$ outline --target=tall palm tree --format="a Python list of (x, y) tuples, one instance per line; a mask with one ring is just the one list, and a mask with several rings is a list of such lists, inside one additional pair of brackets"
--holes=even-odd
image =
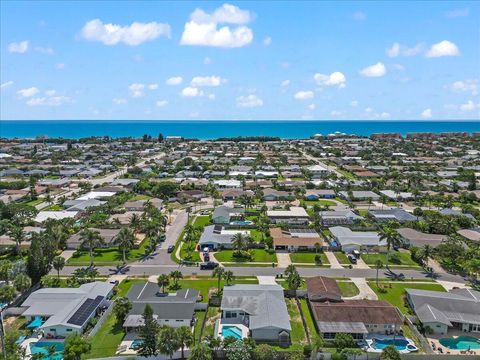
[(186, 326), (182, 326), (176, 329), (176, 330), (178, 342), (179, 342), (181, 350), (181, 359), (184, 359), (184, 349), (189, 347), (194, 343), (194, 339), (193, 334), (190, 328)]
[(81, 246), (88, 249), (89, 253), (90, 261), (90, 266), (93, 267), (94, 263), (94, 254), (93, 256), (94, 249), (104, 244), (104, 239), (101, 237), (99, 232), (95, 230), (88, 229), (84, 229), (80, 234)]
[(169, 277), (169, 276), (165, 274), (160, 274), (157, 280), (157, 282), (158, 286), (162, 288), (162, 293), (165, 293), (165, 287), (169, 285), (170, 282)]
[(429, 245), (428, 244), (424, 245), (420, 251), (420, 257), (422, 261), (425, 265), (425, 267), (429, 267), (428, 266), (429, 257), (431, 257), (433, 252), (433, 248)]
[(224, 279), (227, 285), (229, 285), (235, 278), (234, 273), (230, 270), (226, 271), (225, 271), (223, 275), (223, 279)]
[(378, 289), (378, 279), (379, 271), (383, 266), (383, 262), (379, 259), (378, 258), (375, 262), (376, 274), (376, 283)]
[(57, 276), (59, 279), (59, 274), (65, 265), (65, 258), (64, 258), (60, 256), (55, 256), (57, 257), (53, 258), (52, 263), (53, 268), (57, 271)]
[(140, 227), (141, 221), (140, 217), (136, 214), (132, 214), (130, 218), (129, 223), (133, 230), (134, 236), (135, 236), (137, 232), (138, 232)]
[(25, 239), (25, 233), (22, 227), (20, 226), (15, 225), (11, 225), (9, 228), (8, 233), (11, 238), (15, 241), (16, 252), (17, 256), (21, 254), (21, 244)]
[(183, 278), (183, 274), (178, 270), (173, 270), (169, 275), (171, 279), (172, 279), (174, 283), (174, 287), (177, 288), (178, 288), (178, 284), (179, 280)]
[(241, 233), (237, 233), (233, 236), (232, 241), (232, 245), (235, 250), (240, 253), (242, 251), (246, 249), (247, 245), (246, 239), (244, 235)]
[(117, 245), (122, 252), (123, 263), (126, 264), (126, 253), (134, 247), (135, 242), (135, 238), (133, 233), (127, 227), (123, 227), (118, 234), (115, 240), (114, 239), (114, 244)]
[(217, 266), (213, 271), (212, 275), (217, 278), (217, 294), (220, 294), (220, 284), (225, 272), (224, 268)]
[(382, 229), (380, 233), (380, 240), (385, 240), (387, 244), (387, 250), (386, 265), (388, 269), (388, 264), (389, 256), (391, 248), (395, 247), (400, 245), (401, 241), (400, 236), (394, 227), (390, 226), (391, 225), (387, 225), (382, 228)]

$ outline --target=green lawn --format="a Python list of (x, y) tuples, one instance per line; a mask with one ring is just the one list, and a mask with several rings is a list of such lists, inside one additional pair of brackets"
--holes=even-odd
[(317, 332), (315, 326), (314, 321), (306, 300), (304, 299), (300, 299), (300, 305), (302, 310), (309, 334), (311, 339), (316, 336)]
[(56, 204), (53, 204), (41, 210), (46, 211), (59, 211), (63, 210), (63, 207), (60, 205)]
[(184, 242), (180, 251), (180, 256), (182, 260), (193, 262), (201, 262), (201, 260), (199, 252), (195, 249), (191, 252), (190, 257), (191, 258), (186, 257), (188, 256), (188, 252), (186, 250), (186, 245)]
[(198, 227), (203, 227), (207, 225), (209, 225), (210, 221), (210, 217), (208, 216), (197, 216), (194, 221), (193, 226)]
[(195, 314), (196, 318), (196, 322), (194, 326), (194, 341), (197, 342), (200, 340), (201, 330), (203, 322), (206, 316), (206, 311), (196, 311)]
[(336, 251), (338, 252), (334, 252), (335, 257), (336, 257), (340, 264), (350, 264), (350, 260), (349, 262), (348, 258), (345, 253), (344, 253), (340, 251)]
[[(121, 264), (123, 262), (122, 258), (122, 254), (117, 247), (107, 247), (109, 248), (96, 249), (94, 255), (94, 263), (99, 266), (106, 265), (104, 266)], [(76, 251), (72, 257), (67, 261), (67, 265), (84, 266), (90, 265), (90, 259), (88, 251), (80, 250), (82, 251)], [(127, 262), (131, 262), (136, 261), (141, 259), (150, 241), (143, 241), (137, 249), (132, 249), (127, 255)]]
[(359, 294), (359, 290), (357, 286), (352, 282), (348, 281), (337, 281), (337, 285), (338, 285), (341, 291), (342, 296), (346, 297), (350, 297), (355, 296)]
[(375, 281), (370, 281), (372, 282), (368, 282), (369, 286), (373, 289), (378, 296), (379, 300), (384, 300), (398, 307), (402, 312), (406, 314), (410, 312), (408, 307), (405, 304), (405, 289), (407, 288), (427, 290), (444, 292), (446, 291), (440, 284), (434, 283), (430, 284), (408, 283), (403, 282), (399, 283), (380, 283), (379, 286), (387, 291), (383, 294), (377, 287)]
[(209, 335), (214, 337), (215, 321), (221, 317), (221, 312), (219, 307), (216, 307), (210, 306), (206, 315), (207, 319), (202, 333), (202, 337), (203, 339), (207, 336)]
[(290, 258), (293, 263), (304, 263), (315, 264), (315, 257), (320, 254), (322, 265), (329, 265), (329, 263), (328, 259), (324, 253), (306, 252), (295, 252), (289, 254)]
[(40, 198), (36, 198), (38, 199), (27, 201), (29, 202), (25, 202), (24, 205), (32, 206), (33, 207), (43, 202), (44, 200)]
[(290, 335), (291, 337), (292, 344), (307, 344), (307, 338), (305, 332), (305, 328), (304, 328), (299, 309), (294, 298), (289, 299), (285, 299), (287, 306), (288, 312), (290, 317), (291, 331)]
[(215, 253), (214, 257), (220, 262), (264, 262), (268, 263), (277, 262), (277, 258), (275, 253), (269, 253), (265, 250), (261, 249), (252, 249), (253, 254), (253, 258), (250, 260), (244, 260), (233, 257), (234, 250), (223, 250), (219, 252)]
[(312, 201), (310, 200), (302, 200), (301, 202), (302, 206), (303, 204), (307, 206), (312, 206), (312, 207), (316, 205), (323, 206), (333, 206), (338, 205), (334, 202), (329, 200), (321, 199), (319, 200)]
[(136, 195), (132, 197), (131, 201), (147, 200), (152, 199), (152, 197), (147, 195), (140, 194), (136, 194)]
[[(389, 266), (393, 268), (398, 265), (401, 265), (402, 268), (409, 267), (419, 268), (420, 266), (416, 262), (411, 259), (410, 252), (406, 251), (398, 251), (390, 253), (390, 257), (393, 254), (397, 254), (399, 258), (400, 262), (399, 264), (394, 263), (391, 261), (389, 261)], [(362, 254), (361, 257), (368, 265), (374, 266), (377, 260), (381, 260), (384, 265), (387, 263), (387, 254), (374, 253), (376, 254)]]

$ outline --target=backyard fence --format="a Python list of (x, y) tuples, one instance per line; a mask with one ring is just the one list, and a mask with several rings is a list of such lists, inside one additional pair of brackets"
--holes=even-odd
[(90, 332), (89, 331), (88, 337), (92, 337), (95, 335), (102, 325), (106, 320), (112, 311), (114, 306), (115, 301), (110, 301), (109, 305)]

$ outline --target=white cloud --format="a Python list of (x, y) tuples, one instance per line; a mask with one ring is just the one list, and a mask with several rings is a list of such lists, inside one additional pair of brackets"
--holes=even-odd
[(139, 83), (133, 83), (128, 87), (130, 94), (130, 96), (135, 98), (142, 97), (146, 94), (144, 93), (145, 85), (140, 83)]
[(272, 38), (269, 36), (268, 36), (264, 38), (263, 43), (266, 46), (270, 46), (272, 42)]
[(237, 97), (236, 100), (237, 107), (251, 108), (255, 107), (259, 107), (263, 106), (263, 100), (258, 97), (254, 94), (249, 94), (251, 95)]
[(182, 96), (185, 97), (199, 97), (204, 95), (204, 93), (203, 91), (198, 89), (199, 88), (191, 87), (190, 86), (185, 88), (184, 88), (181, 93)]
[(334, 110), (330, 112), (330, 115), (334, 117), (337, 117), (342, 115), (342, 112), (337, 110)]
[(305, 100), (310, 99), (314, 97), (314, 93), (311, 91), (297, 91), (299, 92), (295, 93), (294, 98), (298, 100)]
[(170, 37), (170, 25), (166, 23), (151, 22), (147, 23), (134, 22), (130, 25), (125, 26), (109, 23), (105, 24), (99, 19), (94, 19), (85, 24), (80, 33), (81, 37), (89, 41), (97, 41), (107, 45), (115, 45), (121, 43), (131, 46), (136, 46), (148, 41), (153, 40), (161, 36)]
[(391, 47), (386, 49), (386, 52), (387, 56), (392, 57), (404, 56), (407, 57), (414, 56), (422, 52), (424, 48), (424, 44), (420, 43), (414, 46), (415, 47), (410, 47), (403, 45), (402, 45), (397, 42), (394, 42)]
[(456, 92), (470, 92), (474, 96), (478, 95), (478, 80), (474, 79), (465, 79), (467, 80), (462, 80), (456, 81), (450, 85), (451, 89)]
[(55, 68), (59, 70), (62, 70), (67, 66), (63, 63), (57, 63), (56, 65), (55, 63)]
[(334, 72), (329, 75), (328, 75), (317, 73), (314, 75), (314, 79), (317, 83), (319, 85), (333, 86), (337, 85), (340, 87), (345, 87), (346, 79), (345, 75), (343, 73), (339, 72)]
[(166, 80), (166, 84), (172, 86), (181, 84), (183, 82), (183, 78), (179, 76), (175, 76), (177, 77), (172, 77)]
[(166, 100), (157, 100), (159, 101), (155, 101), (157, 102), (155, 103), (157, 107), (164, 107), (168, 105), (168, 101)]
[(291, 81), (289, 80), (285, 80), (281, 82), (280, 86), (283, 87), (288, 87), (290, 85)]
[(475, 104), (472, 100), (468, 100), (467, 103), (460, 105), (460, 110), (463, 112), (469, 112), (475, 110), (476, 108), (480, 108), (480, 104)]
[(429, 108), (428, 108), (421, 112), (422, 119), (423, 118), (431, 118), (432, 116), (432, 110)]
[(373, 108), (369, 107), (368, 107), (363, 110), (367, 113), (372, 113), (373, 112)]
[(52, 97), (53, 96), (56, 94), (56, 90), (50, 89), (52, 90), (49, 90), (45, 91), (45, 95)]
[(357, 107), (359, 104), (358, 100), (352, 100), (350, 104), (352, 107)]
[(54, 54), (54, 50), (52, 48), (46, 47), (42, 47), (38, 46), (34, 48), (35, 51), (40, 53), (48, 55), (52, 55)]
[(29, 43), (26, 39), (25, 41), (17, 42), (13, 42), (9, 44), (7, 48), (9, 53), (25, 53), (28, 51), (29, 45)]
[(151, 83), (153, 84), (149, 84), (148, 87), (149, 90), (154, 90), (158, 89), (159, 85), (156, 83)]
[(312, 103), (313, 104), (309, 104), (308, 107), (308, 109), (313, 110), (317, 109), (316, 108), (316, 105)]
[(190, 114), (189, 112), (189, 117), (194, 118), (198, 118), (200, 115), (200, 113), (198, 112), (191, 112)]
[(17, 91), (17, 95), (18, 94), (23, 97), (31, 97), (39, 93), (39, 89), (35, 87), (29, 87), (31, 88), (20, 89), (22, 90)]
[(27, 101), (27, 105), (30, 106), (58, 106), (62, 105), (71, 101), (72, 100), (68, 97), (64, 96), (54, 96), (48, 97), (42, 97), (32, 98)]
[(128, 101), (126, 99), (122, 98), (115, 98), (111, 100), (113, 101), (112, 102), (117, 105), (122, 105), (127, 104)]
[(12, 81), (7, 81), (5, 82), (0, 85), (0, 89), (5, 89), (12, 86), (15, 83)]
[(203, 61), (204, 64), (207, 65), (208, 65), (212, 63), (212, 59), (209, 57), (205, 57)]
[(459, 56), (460, 52), (456, 44), (447, 40), (444, 40), (440, 42), (432, 45), (430, 49), (426, 52), (425, 56), (429, 58), (432, 58), (448, 56)]
[(382, 112), (380, 115), (381, 118), (383, 119), (387, 119), (391, 117), (391, 114), (387, 112)]
[[(186, 24), (180, 42), (183, 45), (195, 45), (229, 48), (243, 47), (251, 43), (253, 39), (253, 33), (251, 29), (243, 24), (250, 23), (251, 17), (250, 12), (229, 4), (223, 4), (221, 7), (216, 9), (212, 14), (208, 14), (200, 9), (196, 9), (190, 16), (190, 20)], [(219, 26), (219, 24), (233, 24), (239, 26), (231, 27), (227, 25)]]
[(405, 66), (404, 66), (400, 64), (393, 64), (391, 67), (396, 70), (400, 71), (404, 71), (405, 70)]
[(200, 87), (205, 86), (216, 87), (226, 82), (226, 79), (224, 79), (218, 76), (203, 76), (205, 77), (199, 76), (195, 76), (191, 81), (191, 86), (194, 87)]
[(361, 70), (360, 73), (362, 76), (369, 77), (381, 77), (385, 75), (386, 73), (386, 68), (384, 64), (380, 62), (379, 62), (375, 64), (367, 67)]
[(216, 99), (216, 95), (212, 93), (213, 94), (208, 94), (208, 98), (211, 100), (215, 100)]
[(353, 14), (353, 19), (357, 21), (365, 21), (367, 18), (367, 14), (361, 11), (358, 11)]
[(445, 15), (448, 18), (450, 18), (465, 17), (469, 15), (469, 8), (463, 8), (461, 9), (456, 9), (446, 12)]

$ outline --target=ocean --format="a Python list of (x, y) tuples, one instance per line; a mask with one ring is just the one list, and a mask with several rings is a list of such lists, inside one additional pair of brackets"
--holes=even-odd
[(94, 136), (127, 137), (125, 136), (139, 137), (145, 134), (157, 137), (160, 132), (165, 136), (182, 136), (186, 138), (213, 139), (224, 137), (249, 136), (273, 136), (287, 139), (300, 138), (308, 138), (315, 134), (327, 135), (334, 132), (359, 135), (369, 135), (375, 133), (399, 133), (403, 135), (416, 132), (480, 132), (480, 120), (476, 121), (366, 121), (359, 120), (345, 121), (303, 121), (299, 120), (279, 121), (207, 121), (167, 120), (163, 121), (121, 120), (76, 120), (54, 121), (41, 120), (33, 121), (24, 121), (2, 120), (0, 124), (0, 137), (9, 138), (33, 138), (37, 136), (72, 138), (78, 138)]

